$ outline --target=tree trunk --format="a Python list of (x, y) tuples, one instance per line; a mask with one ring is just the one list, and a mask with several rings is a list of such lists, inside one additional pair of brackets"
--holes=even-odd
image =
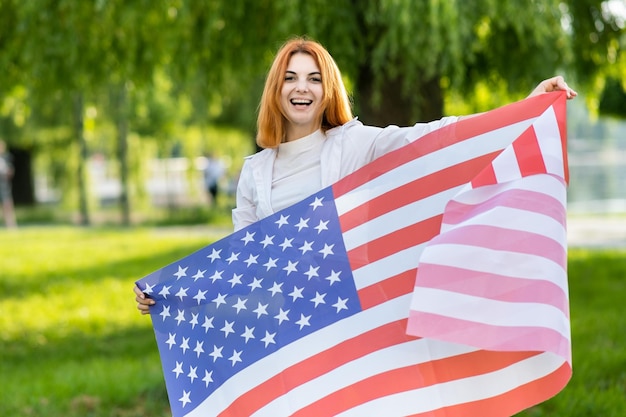
[[(440, 86), (438, 78), (435, 77), (417, 84), (408, 91), (404, 91), (403, 81), (401, 77), (383, 80), (377, 94), (373, 74), (369, 67), (364, 67), (360, 70), (356, 88), (356, 108), (358, 117), (364, 124), (384, 127), (390, 125), (409, 126), (419, 122), (427, 122), (441, 118), (443, 114), (443, 92)], [(420, 101), (419, 97), (427, 97)]]
[(117, 136), (117, 158), (118, 158), (121, 189), (120, 194), (120, 206), (123, 226), (128, 226), (131, 224), (130, 213), (129, 188), (129, 175), (128, 152), (128, 125), (127, 96), (126, 85), (123, 83), (116, 87), (114, 94), (115, 98), (114, 102)]
[(14, 175), (12, 179), (12, 188), (14, 204), (17, 206), (31, 206), (35, 204), (34, 182), (33, 178), (32, 159), (32, 154), (30, 150), (18, 148), (9, 148), (9, 152), (11, 155), (14, 168)]
[(79, 223), (84, 226), (89, 226), (91, 223), (89, 210), (88, 206), (87, 191), (85, 179), (85, 170), (87, 155), (87, 146), (84, 134), (83, 103), (83, 97), (81, 92), (74, 93), (73, 102), (74, 124), (74, 131), (79, 150), (79, 156), (77, 165), (77, 176), (79, 212), (80, 216)]

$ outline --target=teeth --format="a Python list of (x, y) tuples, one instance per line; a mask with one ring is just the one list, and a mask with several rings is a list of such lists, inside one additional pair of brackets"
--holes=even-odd
[(291, 100), (292, 104), (311, 104), (312, 101), (311, 100), (299, 99), (293, 99)]

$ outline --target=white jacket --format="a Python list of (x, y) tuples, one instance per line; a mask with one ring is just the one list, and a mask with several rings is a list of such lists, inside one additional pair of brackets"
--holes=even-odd
[[(356, 118), (341, 126), (326, 131), (326, 140), (322, 149), (320, 158), (322, 181), (322, 189), (334, 183), (379, 157), (403, 146), (435, 130), (457, 121), (458, 117), (447, 117), (428, 123), (418, 123), (410, 127), (400, 127), (392, 125), (384, 128), (363, 125)], [(245, 159), (237, 189), (237, 207), (231, 212), (235, 231), (242, 228), (274, 213), (271, 204), (271, 188), (273, 167), (277, 149), (265, 149)]]

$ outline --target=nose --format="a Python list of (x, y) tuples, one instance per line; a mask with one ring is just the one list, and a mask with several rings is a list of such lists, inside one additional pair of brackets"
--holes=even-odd
[(298, 80), (297, 84), (296, 85), (296, 91), (299, 92), (308, 92), (308, 85), (307, 80)]

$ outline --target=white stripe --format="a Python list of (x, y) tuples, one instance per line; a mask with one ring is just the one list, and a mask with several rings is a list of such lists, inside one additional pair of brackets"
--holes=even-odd
[(396, 252), (392, 255), (375, 262), (370, 263), (354, 271), (353, 276), (357, 290), (364, 288), (406, 271), (417, 268), (420, 257), (427, 243), (428, 242), (400, 251)]
[(462, 192), (455, 196), (453, 200), (466, 204), (480, 204), (490, 199), (503, 192), (512, 190), (535, 191), (551, 196), (563, 202), (565, 199), (565, 185), (563, 181), (555, 177), (548, 175), (537, 175), (533, 176), (525, 177), (523, 179), (504, 183), (478, 187), (468, 192)]
[(336, 198), (335, 203), (340, 216), (352, 209), (366, 203), (377, 196), (384, 194), (397, 187), (398, 184), (404, 184), (457, 164), (461, 163), (473, 158), (504, 149), (532, 123), (534, 119), (524, 121), (509, 125), (505, 127), (482, 134), (420, 157), (390, 171), (358, 187), (346, 194)]
[(492, 163), (492, 165), (497, 182), (501, 183), (521, 178), (521, 173), (515, 152), (513, 146), (509, 146), (500, 154), (499, 154)]
[(370, 220), (354, 228), (343, 233), (343, 237), (347, 251), (393, 232), (415, 224), (442, 213), (446, 205), (450, 200), (462, 187), (456, 187), (420, 200), (402, 207)]
[(442, 290), (416, 286), (411, 304), (411, 310), (428, 313), (495, 326), (510, 327), (536, 327), (553, 329), (569, 340), (570, 336), (570, 326), (568, 317), (559, 309), (549, 304), (525, 302), (508, 302)]
[(190, 412), (187, 416), (202, 417), (209, 415), (217, 415), (226, 408), (241, 395), (293, 365), (347, 340), (393, 321), (407, 318), (412, 293), (399, 297), (347, 318), (300, 339), (282, 348), (275, 353), (258, 361), (230, 378), (216, 391), (202, 402), (197, 408)]
[(407, 391), (368, 402), (338, 415), (335, 417), (357, 417), (370, 416), (403, 417), (409, 415), (426, 412), (455, 405), (499, 396), (519, 387), (544, 377), (558, 370), (564, 363), (563, 358), (549, 353), (544, 353), (529, 358), (502, 369), (490, 373), (443, 383), (411, 391)]
[(541, 235), (553, 240), (561, 245), (567, 251), (566, 232), (565, 225), (556, 220), (552, 217), (539, 213), (520, 209), (498, 206), (488, 211), (478, 214), (473, 217), (458, 224), (442, 224), (442, 233), (469, 226), (492, 226), (504, 229), (533, 233)]
[[(567, 272), (558, 264), (542, 256), (495, 250), (466, 245), (450, 244), (439, 244), (428, 247), (423, 253), (420, 259), (421, 262), (454, 267), (458, 268), (495, 274), (508, 277), (535, 280), (548, 280), (561, 288), (567, 293)], [(449, 256), (452, 252), (456, 256)], [(485, 262), (486, 258), (490, 262)]]
[(412, 366), (431, 361), (442, 359), (472, 352), (478, 350), (472, 347), (427, 339), (420, 339), (377, 351), (348, 363), (293, 390), (284, 396), (277, 399), (254, 414), (255, 417), (274, 417), (292, 414), (286, 410), (299, 410), (324, 397), (366, 379), (386, 372), (390, 370)]
[(540, 148), (544, 159), (544, 163), (548, 172), (564, 178), (564, 170), (563, 151), (558, 123), (553, 107), (551, 105), (537, 120), (534, 124)]

